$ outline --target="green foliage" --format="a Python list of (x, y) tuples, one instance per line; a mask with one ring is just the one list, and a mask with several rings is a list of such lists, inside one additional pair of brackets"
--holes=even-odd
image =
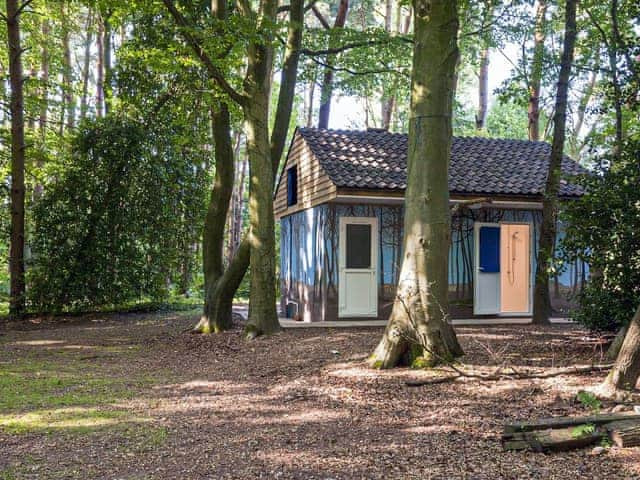
[(591, 412), (595, 414), (599, 413), (602, 406), (601, 402), (592, 392), (584, 391), (579, 391), (576, 397), (579, 402), (585, 407), (588, 408)]
[(640, 302), (640, 188), (640, 142), (629, 141), (625, 147), (620, 160), (611, 165), (607, 157), (597, 165), (595, 174), (580, 179), (587, 192), (581, 199), (568, 203), (562, 218), (566, 226), (564, 239), (561, 244), (561, 257), (567, 260), (582, 259), (590, 265), (591, 276), (579, 296), (580, 309), (573, 314), (575, 320), (589, 328), (597, 330), (614, 330), (629, 321)]
[(31, 308), (38, 311), (82, 310), (120, 304), (145, 297), (156, 301), (167, 297), (181, 262), (181, 251), (191, 245), (184, 245), (185, 230), (199, 224), (203, 216), (203, 183), (207, 176), (194, 167), (193, 152), (174, 140), (176, 132), (161, 125), (146, 125), (119, 115), (84, 123), (72, 141), (71, 154), (56, 180), (46, 186), (44, 195), (34, 206), (33, 256), (29, 266), (29, 298)]
[(613, 445), (613, 443), (611, 439), (607, 436), (603, 436), (600, 442), (600, 446), (604, 448), (611, 448)]
[(571, 434), (573, 438), (580, 438), (592, 435), (595, 431), (595, 424), (583, 424), (575, 427), (571, 429)]
[(504, 102), (498, 101), (493, 104), (488, 113), (486, 123), (486, 128), (489, 136), (495, 138), (528, 139), (528, 135), (527, 126), (528, 120), (521, 106), (511, 102)]

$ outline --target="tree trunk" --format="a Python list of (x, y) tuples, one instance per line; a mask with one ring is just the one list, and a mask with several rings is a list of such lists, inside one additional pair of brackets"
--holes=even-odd
[[(333, 79), (334, 73), (333, 68), (333, 55), (328, 55), (326, 59), (326, 64), (328, 65), (325, 69), (321, 86), (318, 128), (328, 129), (333, 90)], [(335, 47), (334, 35), (338, 29), (343, 28), (346, 22), (349, 5), (349, 0), (340, 0), (333, 28), (331, 32), (329, 43), (329, 48)]]
[(253, 44), (249, 47), (248, 62), (248, 74), (245, 82), (251, 101), (246, 104), (244, 108), (247, 131), (247, 150), (249, 162), (249, 223), (250, 265), (251, 271), (249, 313), (246, 331), (248, 337), (272, 333), (280, 329), (275, 303), (275, 233), (273, 207), (273, 186), (274, 170), (270, 153), (270, 143), (268, 127), (268, 116), (270, 96), (273, 50), (264, 44)]
[(618, 331), (607, 351), (605, 357), (607, 361), (614, 362), (617, 358), (619, 354), (625, 339), (628, 328), (628, 325), (623, 325)]
[(539, 111), (541, 83), (543, 69), (545, 33), (546, 23), (547, 0), (539, 0), (537, 4), (534, 37), (534, 47), (529, 82), (528, 122), (528, 126), (529, 140), (537, 141), (540, 139), (539, 124), (540, 109)]
[[(395, 85), (391, 85), (391, 89), (385, 84), (382, 89), (381, 110), (381, 127), (386, 130), (390, 130), (392, 116), (395, 103)], [(386, 0), (385, 5), (385, 30), (390, 33), (392, 28), (393, 2), (392, 0)]]
[(242, 206), (242, 185), (244, 181), (244, 173), (243, 168), (245, 163), (240, 157), (241, 133), (239, 130), (235, 135), (233, 155), (234, 155), (234, 162), (236, 166), (233, 183), (233, 189), (228, 213), (227, 226), (226, 265), (230, 264), (239, 245), (241, 230)]
[[(49, 78), (49, 69), (50, 57), (47, 42), (46, 40), (42, 45), (41, 58), (41, 70), (42, 96), (39, 120), (39, 125), (41, 140), (44, 142), (46, 134), (46, 128), (48, 113)], [(42, 23), (42, 32), (43, 38), (48, 39), (50, 32), (50, 26), (49, 22), (46, 18)]]
[(70, 20), (68, 11), (65, 7), (66, 3), (62, 1), (61, 6), (62, 34), (63, 51), (62, 86), (62, 101), (61, 114), (60, 133), (63, 133), (65, 126), (71, 130), (74, 126), (75, 106), (72, 101), (74, 97), (73, 92), (72, 75), (73, 73), (71, 61), (70, 32)]
[(226, 315), (217, 315), (216, 297), (219, 293), (219, 282), (224, 272), (223, 267), (223, 255), (224, 233), (231, 195), (233, 190), (234, 170), (234, 157), (231, 136), (231, 124), (229, 111), (226, 104), (222, 104), (218, 107), (211, 109), (212, 128), (213, 132), (216, 164), (215, 169), (215, 177), (204, 225), (203, 238), (203, 262), (205, 303), (203, 313), (199, 322), (193, 330), (203, 333), (218, 332), (231, 328), (231, 311)]
[(452, 136), (451, 120), (455, 70), (458, 55), (457, 40), (458, 19), (456, 2), (445, 0), (414, 0), (414, 17), (415, 25), (408, 155), (407, 187), (405, 196), (404, 243), (404, 254), (395, 301), (387, 327), (379, 344), (369, 360), (371, 365), (378, 368), (391, 368), (404, 361), (430, 366), (450, 361), (462, 353), (451, 325), (447, 323), (448, 298), (448, 256), (450, 236), (450, 222), (448, 173)]
[[(44, 146), (46, 141), (46, 134), (48, 117), (49, 83), (49, 72), (50, 56), (47, 43), (50, 33), (50, 25), (48, 19), (44, 19), (42, 23), (42, 33), (44, 40), (41, 53), (41, 77), (42, 91), (39, 119), (39, 131), (41, 144)], [(38, 181), (34, 186), (33, 196), (37, 199), (41, 197), (43, 192), (43, 185)], [(38, 169), (43, 167), (42, 155), (37, 156), (36, 165)]]
[(104, 41), (105, 39), (104, 24), (100, 17), (98, 20), (98, 29), (96, 42), (97, 54), (96, 77), (96, 117), (101, 118), (104, 113), (104, 64), (105, 56)]
[(488, 46), (483, 46), (480, 55), (479, 79), (478, 100), (478, 110), (475, 119), (476, 129), (482, 132), (485, 128), (486, 117), (488, 108), (488, 86), (489, 64), (489, 50)]
[(635, 389), (640, 373), (640, 307), (638, 307), (633, 318), (630, 323), (623, 343), (613, 368), (603, 383), (600, 388), (603, 393), (610, 395), (620, 390), (631, 391)]
[(611, 80), (614, 92), (615, 129), (615, 141), (613, 150), (614, 158), (619, 161), (620, 158), (623, 140), (622, 94), (620, 84), (618, 68), (618, 61), (619, 35), (617, 19), (618, 11), (618, 4), (617, 0), (611, 0), (609, 13), (611, 21), (612, 33), (608, 48), (609, 65), (611, 76)]
[(538, 249), (537, 266), (535, 280), (533, 315), (533, 324), (548, 324), (552, 311), (549, 292), (549, 267), (552, 259), (557, 229), (558, 197), (561, 177), (561, 167), (565, 137), (565, 131), (568, 93), (570, 76), (573, 60), (576, 35), (576, 0), (566, 0), (565, 36), (556, 96), (553, 139), (543, 201), (542, 220)]
[(579, 161), (580, 154), (584, 145), (580, 138), (580, 136), (584, 122), (587, 107), (593, 95), (598, 75), (599, 67), (599, 58), (597, 58), (596, 63), (583, 93), (580, 99), (577, 110), (577, 116), (573, 133), (570, 141), (571, 155), (576, 161)]
[(25, 182), (24, 178), (25, 156), (24, 121), (22, 54), (20, 26), (21, 5), (15, 0), (6, 0), (6, 15), (8, 48), (9, 52), (9, 76), (11, 91), (10, 102), (11, 124), (11, 192), (10, 197), (11, 215), (10, 256), (9, 262), (10, 278), (10, 314), (18, 318), (23, 316), (25, 309), (25, 277), (24, 254), (25, 232)]
[(306, 121), (306, 127), (310, 128), (313, 124), (313, 118), (314, 106), (313, 108), (314, 101), (314, 97), (316, 86), (316, 75), (317, 69), (314, 69), (313, 77), (310, 82), (308, 100), (308, 107)]
[[(275, 242), (272, 197), (275, 176), (286, 140), (287, 129), (281, 126), (289, 124), (295, 91), (303, 24), (302, 19), (304, 6), (302, 0), (293, 0), (291, 4), (288, 39), (283, 64), (280, 86), (278, 106), (275, 115), (273, 132), (270, 139), (268, 132), (268, 112), (273, 53), (269, 47), (263, 44), (252, 44), (249, 48), (248, 72), (244, 82), (246, 97), (252, 100), (243, 104), (247, 126), (247, 147), (250, 165), (250, 231), (243, 239), (232, 261), (218, 280), (207, 284), (207, 296), (210, 301), (205, 303), (204, 319), (194, 329), (202, 332), (215, 330), (215, 325), (231, 325), (233, 297), (250, 265), (252, 271), (249, 322), (247, 333), (249, 337), (275, 331), (279, 328), (275, 304)], [(263, 6), (264, 16), (275, 16), (275, 3), (269, 2)], [(170, 2), (164, 2), (179, 23), (185, 23)], [(224, 230), (220, 235), (223, 244)], [(192, 45), (198, 54), (198, 48)], [(202, 328), (208, 324), (210, 328)]]
[(103, 57), (104, 79), (103, 87), (104, 105), (104, 112), (106, 116), (111, 111), (112, 98), (113, 94), (112, 89), (112, 63), (111, 59), (112, 53), (112, 30), (110, 20), (111, 12), (107, 12), (103, 18), (103, 25), (104, 39), (103, 43), (104, 51)]
[(91, 9), (88, 9), (85, 31), (85, 35), (82, 74), (82, 93), (80, 105), (80, 118), (81, 120), (85, 118), (87, 114), (88, 106), (87, 102), (88, 98), (89, 75), (91, 59), (92, 29), (93, 17), (93, 13)]
[(484, 5), (481, 39), (482, 44), (480, 54), (479, 76), (478, 99), (478, 110), (475, 117), (476, 130), (483, 131), (485, 128), (486, 117), (488, 109), (488, 88), (489, 66), (490, 61), (489, 52), (491, 41), (491, 29), (490, 24), (493, 14), (493, 3), (489, 0), (485, 0)]

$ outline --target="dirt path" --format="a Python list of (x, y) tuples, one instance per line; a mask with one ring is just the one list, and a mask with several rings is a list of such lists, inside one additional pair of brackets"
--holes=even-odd
[[(591, 456), (588, 449), (562, 454), (502, 453), (498, 439), (504, 421), (528, 417), (583, 413), (586, 409), (572, 400), (579, 389), (600, 380), (599, 376), (565, 376), (536, 381), (444, 384), (411, 389), (404, 386), (404, 380), (428, 374), (405, 369), (375, 373), (362, 364), (381, 333), (381, 329), (294, 329), (246, 344), (236, 332), (206, 337), (181, 333), (196, 317), (169, 315), (101, 316), (55, 327), (0, 331), (0, 478), (47, 478), (172, 479), (176, 478), (389, 479), (509, 479), (640, 478), (640, 449), (610, 450), (605, 455)], [(583, 340), (584, 332), (566, 327), (458, 328), (469, 365), (489, 365), (506, 360), (517, 367), (550, 367), (590, 361), (600, 353)]]

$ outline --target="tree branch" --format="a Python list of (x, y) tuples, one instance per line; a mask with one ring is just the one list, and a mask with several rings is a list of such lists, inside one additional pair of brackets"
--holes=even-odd
[(166, 7), (181, 30), (181, 34), (186, 42), (192, 49), (203, 64), (211, 77), (224, 92), (234, 101), (240, 105), (245, 105), (248, 100), (247, 96), (237, 91), (228, 83), (223, 74), (213, 62), (202, 46), (198, 39), (187, 30), (191, 27), (186, 19), (176, 8), (172, 0), (163, 0)]
[(330, 24), (314, 4), (311, 7), (311, 9), (314, 14), (321, 24), (325, 29), (330, 30), (331, 28)]
[(483, 381), (499, 381), (505, 379), (521, 380), (524, 379), (544, 379), (564, 375), (573, 375), (607, 371), (612, 368), (613, 364), (601, 364), (585, 366), (574, 366), (552, 371), (532, 372), (519, 372), (514, 369), (511, 373), (507, 372), (503, 372), (501, 367), (496, 373), (490, 374), (485, 374), (465, 371), (450, 364), (448, 366), (457, 374), (444, 377), (439, 377), (422, 380), (409, 380), (404, 383), (408, 386), (415, 387), (449, 382), (460, 381), (466, 379), (473, 379)]
[[(388, 43), (387, 39), (383, 40), (373, 40), (357, 42), (347, 44), (337, 47), (320, 50), (302, 49), (301, 53), (307, 56), (317, 56), (334, 55), (352, 49), (372, 46), (381, 45)], [(407, 41), (413, 43), (412, 39), (402, 39), (403, 41)]]
[(274, 175), (277, 171), (284, 148), (290, 122), (297, 77), (304, 22), (304, 5), (303, 0), (291, 0), (288, 34), (282, 68), (280, 86), (273, 129), (271, 133), (270, 148)]
[(326, 63), (313, 57), (310, 57), (313, 62), (319, 65), (334, 71), (339, 72), (343, 72), (348, 73), (352, 75), (368, 75), (386, 73), (394, 73), (400, 75), (409, 76), (402, 72), (397, 69), (389, 68), (373, 70), (369, 70), (357, 71), (344, 67), (337, 67)]
[(471, 199), (467, 200), (463, 200), (455, 204), (451, 208), (451, 214), (452, 216), (464, 208), (467, 208), (472, 205), (476, 204), (487, 203), (491, 203), (490, 199), (486, 197), (479, 198)]
[[(283, 13), (291, 10), (291, 5), (283, 5), (279, 7), (278, 6), (277, 13), (280, 14), (278, 13)], [(304, 12), (306, 12), (311, 9), (312, 9), (314, 5), (318, 0), (313, 0), (307, 4), (304, 8)]]

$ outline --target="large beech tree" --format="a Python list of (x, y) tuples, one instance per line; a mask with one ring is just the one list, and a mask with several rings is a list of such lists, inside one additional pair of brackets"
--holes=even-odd
[(370, 358), (370, 365), (379, 368), (389, 368), (404, 362), (420, 363), (429, 366), (445, 362), (462, 354), (453, 329), (446, 319), (448, 303), (448, 255), (450, 239), (450, 222), (448, 172), (452, 138), (452, 110), (455, 69), (458, 56), (457, 37), (458, 25), (457, 2), (449, 0), (413, 0), (413, 7), (415, 27), (409, 129), (407, 184), (405, 196), (404, 253), (397, 289), (397, 295), (387, 327), (380, 342)]
[[(194, 330), (205, 333), (230, 328), (233, 296), (250, 265), (251, 281), (248, 336), (272, 333), (279, 329), (275, 300), (275, 241), (272, 197), (275, 175), (284, 147), (292, 109), (301, 43), (304, 9), (302, 0), (294, 0), (287, 8), (289, 12), (289, 24), (276, 111), (273, 127), (269, 133), (269, 111), (272, 72), (275, 53), (273, 31), (278, 11), (276, 0), (261, 0), (256, 10), (248, 2), (238, 1), (237, 14), (253, 24), (253, 34), (246, 47), (246, 71), (241, 90), (234, 88), (218, 64), (223, 59), (210, 56), (205, 49), (202, 40), (193, 32), (194, 28), (175, 6), (172, 0), (163, 1), (181, 30), (183, 37), (206, 68), (211, 79), (226, 96), (225, 100), (213, 109), (212, 117), (215, 141), (216, 175), (204, 228), (203, 249), (205, 281), (205, 305), (202, 318)], [(234, 173), (234, 163), (228, 107), (224, 102), (232, 102), (238, 105), (244, 114), (250, 172), (249, 189), (249, 229), (227, 269), (223, 270), (224, 229), (231, 196)], [(223, 22), (228, 18), (227, 3), (223, 0), (216, 0), (212, 6), (212, 13)]]
[(552, 146), (543, 201), (542, 222), (538, 246), (537, 267), (535, 281), (533, 313), (533, 323), (547, 323), (552, 312), (549, 294), (549, 266), (553, 253), (557, 229), (557, 222), (562, 160), (564, 149), (569, 83), (574, 54), (576, 35), (576, 0), (567, 0), (565, 10), (565, 34), (556, 97)]

